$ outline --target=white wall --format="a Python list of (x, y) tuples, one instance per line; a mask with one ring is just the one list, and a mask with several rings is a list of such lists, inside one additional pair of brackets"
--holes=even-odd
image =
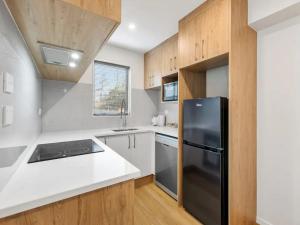
[[(100, 51), (98, 55), (96, 56), (96, 60), (122, 65), (131, 67), (130, 68), (131, 74), (131, 87), (135, 89), (144, 89), (144, 58), (142, 53), (138, 53), (125, 49), (111, 45), (105, 45)], [(93, 80), (93, 64), (91, 64), (80, 80), (79, 83), (83, 83), (92, 84)]]
[[(26, 46), (16, 26), (10, 16), (2, 0), (0, 3), (0, 159), (6, 151), (5, 148), (8, 147), (22, 146), (31, 144), (37, 137), (41, 131), (41, 119), (38, 115), (38, 109), (41, 105), (41, 81), (29, 54)], [(24, 155), (10, 167), (0, 168), (0, 190), (3, 188), (19, 165)], [(3, 105), (12, 105), (14, 108), (14, 123), (10, 126), (6, 127), (2, 127), (2, 109)], [(9, 94), (3, 93), (3, 77), (2, 72), (8, 72), (14, 76), (14, 94)]]
[(224, 97), (228, 97), (228, 73), (229, 71), (228, 66), (223, 66), (221, 67), (215, 68), (207, 71), (206, 74), (206, 96), (209, 97), (214, 97), (219, 96)]
[[(118, 117), (110, 117), (92, 116), (93, 89), (92, 85), (93, 79), (93, 68), (92, 63), (83, 76), (79, 83), (74, 83), (68, 82), (43, 80), (43, 127), (43, 131), (69, 130), (76, 129), (94, 129), (120, 127), (122, 120)], [(144, 91), (144, 61), (143, 54), (138, 53), (106, 44), (101, 50), (96, 59), (96, 60), (129, 66), (130, 70), (131, 102), (131, 113), (128, 119), (128, 126), (150, 125), (152, 116), (157, 113), (158, 98), (156, 91)]]
[(277, 12), (294, 4), (299, 2), (299, 0), (252, 0), (248, 0), (249, 12), (248, 14), (249, 22), (252, 23), (268, 16)]
[[(41, 131), (41, 119), (38, 115), (38, 109), (41, 104), (41, 82), (30, 55), (23, 40), (2, 0), (0, 3), (0, 147), (26, 145), (33, 141)], [(12, 105), (14, 108), (14, 121), (13, 125), (6, 127), (2, 127), (2, 105)], [(3, 79), (2, 72), (8, 72), (14, 76), (15, 83), (14, 86), (15, 90), (14, 94), (9, 94), (3, 93)]]
[(257, 30), (265, 29), (269, 26), (273, 25), (300, 14), (300, 0), (248, 0), (248, 19), (251, 26)]
[(179, 115), (178, 114), (179, 110), (178, 107), (178, 103), (170, 102), (161, 102), (161, 95), (160, 90), (157, 94), (158, 98), (158, 103), (159, 101), (158, 108), (158, 113), (161, 114), (165, 114), (166, 116), (166, 123), (176, 123), (178, 124)]
[(258, 143), (257, 149), (258, 155), (258, 222), (262, 225), (300, 225), (300, 219), (300, 137), (300, 40), (300, 16), (281, 23), (258, 33)]

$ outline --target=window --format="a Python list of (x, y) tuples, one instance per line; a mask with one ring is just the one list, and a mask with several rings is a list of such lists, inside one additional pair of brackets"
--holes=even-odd
[(129, 78), (129, 67), (122, 66), (103, 62), (95, 61), (94, 64), (94, 115), (99, 116), (116, 116), (120, 115), (122, 102), (124, 99), (125, 103), (125, 113), (128, 114), (129, 112), (129, 93), (128, 88)]

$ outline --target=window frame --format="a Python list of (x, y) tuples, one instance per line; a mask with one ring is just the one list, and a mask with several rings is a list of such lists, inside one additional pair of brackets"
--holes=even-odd
[(130, 117), (131, 115), (131, 70), (130, 66), (120, 65), (122, 64), (113, 63), (99, 60), (95, 60), (93, 61), (92, 72), (92, 78), (93, 76), (92, 83), (93, 87), (92, 88), (92, 111), (92, 116), (95, 117), (120, 117), (121, 115), (121, 113), (115, 114), (99, 114), (95, 113), (95, 64), (98, 63), (114, 66), (126, 68), (128, 72), (127, 77), (127, 83), (128, 81), (127, 87), (128, 103), (127, 109), (127, 113), (125, 113), (125, 115)]

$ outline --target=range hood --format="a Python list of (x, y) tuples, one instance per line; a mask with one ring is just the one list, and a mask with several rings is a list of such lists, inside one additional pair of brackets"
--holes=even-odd
[(56, 46), (51, 45), (42, 43), (40, 45), (40, 49), (45, 63), (54, 65), (76, 67), (80, 62), (83, 56), (83, 52), (81, 51), (74, 50)]

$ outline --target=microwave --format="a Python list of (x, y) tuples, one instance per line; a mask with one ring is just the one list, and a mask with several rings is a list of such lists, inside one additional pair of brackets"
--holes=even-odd
[(178, 81), (174, 81), (176, 82), (167, 83), (163, 85), (163, 101), (177, 101), (178, 99)]

